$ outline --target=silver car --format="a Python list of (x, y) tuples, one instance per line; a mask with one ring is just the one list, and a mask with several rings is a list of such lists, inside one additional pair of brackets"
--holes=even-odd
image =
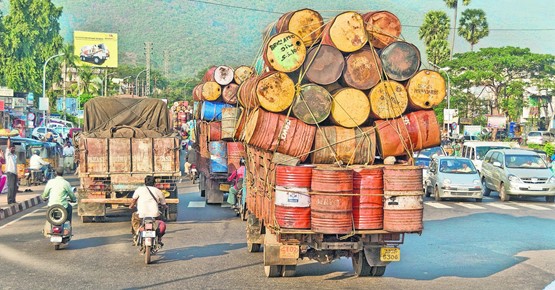
[(539, 154), (533, 151), (518, 149), (503, 149), (499, 150), (492, 150), (487, 153), (482, 164), (481, 179), (485, 196), (489, 195), (492, 190), (499, 192), (499, 196), (502, 201), (506, 201), (510, 200), (510, 196), (545, 196), (547, 202), (555, 202), (555, 176), (547, 164)]
[(482, 201), (483, 195), (480, 181), (480, 177), (475, 167), (470, 159), (462, 157), (446, 156), (433, 157), (429, 170), (428, 177), (426, 181), (425, 188), (427, 198), (433, 193), (436, 201), (440, 201), (444, 198), (462, 199), (473, 198), (478, 202)]

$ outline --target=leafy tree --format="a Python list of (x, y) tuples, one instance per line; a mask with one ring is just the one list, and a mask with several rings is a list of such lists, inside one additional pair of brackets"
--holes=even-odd
[(429, 61), (435, 64), (440, 63), (441, 63), (448, 60), (450, 52), (448, 46), (449, 45), (447, 41), (448, 40), (434, 40), (430, 43), (431, 44), (427, 46), (426, 51), (428, 58)]
[(95, 79), (95, 75), (93, 73), (93, 69), (88, 66), (83, 66), (78, 70), (78, 74), (80, 79), (80, 82), (78, 88), (78, 95), (85, 94), (97, 95), (101, 87), (101, 82), (93, 81)]
[(462, 12), (462, 16), (460, 20), (460, 25), (457, 33), (471, 44), (471, 51), (473, 51), (473, 46), (478, 43), (479, 40), (489, 35), (489, 30), (488, 25), (484, 11), (480, 9), (468, 9)]
[(446, 40), (449, 34), (450, 26), (448, 17), (446, 13), (442, 11), (430, 11), (425, 15), (423, 24), (420, 28), (418, 33), (421, 40), (423, 40), (428, 47), (432, 41), (437, 40)]
[[(75, 64), (78, 59), (78, 58), (74, 53), (74, 47), (72, 44), (66, 43), (62, 48), (62, 50), (63, 56), (61, 56), (62, 66), (62, 85), (63, 95), (64, 101), (67, 96), (68, 86), (67, 88), (68, 71), (71, 67), (72, 68), (76, 67)], [(69, 81), (71, 82), (71, 78)]]
[[(449, 58), (452, 58), (454, 50), (455, 38), (455, 34), (457, 21), (458, 9), (458, 4), (459, 0), (444, 0), (445, 4), (451, 9), (454, 9), (453, 30), (451, 46), (451, 57)], [(467, 6), (470, 4), (471, 0), (462, 0), (462, 5)]]
[[(539, 88), (551, 89), (555, 87), (554, 79), (555, 75), (555, 56), (551, 55), (531, 53), (528, 48), (504, 47), (500, 48), (483, 48), (476, 52), (469, 52), (461, 54), (455, 54), (453, 60), (440, 64), (444, 67), (450, 67), (451, 85), (451, 95), (457, 95), (457, 92), (463, 91), (478, 87), (491, 90), (494, 96), (490, 99), (480, 98), (480, 102), (485, 102), (482, 108), (488, 114), (504, 114), (512, 120), (517, 120), (521, 115), (522, 106), (526, 105), (523, 94), (525, 87), (535, 86)], [(483, 111), (472, 111), (475, 116)], [(469, 104), (470, 100), (466, 99), (464, 104)], [(459, 111), (465, 108), (458, 107)]]
[[(42, 68), (46, 59), (58, 53), (62, 47), (63, 39), (59, 34), (60, 28), (58, 20), (62, 12), (62, 8), (58, 8), (49, 0), (37, 0), (33, 1), (23, 0), (10, 0), (9, 12), (2, 20), (5, 30), (0, 46), (0, 51), (4, 52), (0, 60), (0, 75), (3, 75), (5, 84), (16, 91), (29, 92), (42, 92)], [(47, 80), (59, 75), (55, 74), (56, 68), (52, 65), (48, 69)]]

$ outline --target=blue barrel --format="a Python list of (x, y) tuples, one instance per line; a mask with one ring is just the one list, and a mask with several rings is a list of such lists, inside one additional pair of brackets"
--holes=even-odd
[(212, 173), (227, 173), (228, 169), (227, 164), (227, 145), (225, 141), (212, 141), (209, 143), (210, 161), (210, 168)]
[(233, 105), (228, 104), (221, 102), (213, 102), (205, 101), (202, 105), (201, 115), (201, 119), (208, 121), (221, 121), (222, 119), (222, 109), (228, 107), (233, 107)]

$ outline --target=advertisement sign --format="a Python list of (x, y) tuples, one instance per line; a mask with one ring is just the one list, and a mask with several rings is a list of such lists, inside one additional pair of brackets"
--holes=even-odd
[(449, 124), (455, 122), (455, 123), (458, 122), (459, 118), (458, 117), (458, 110), (456, 109), (445, 109), (443, 110), (444, 116), (444, 124)]
[(81, 31), (74, 31), (74, 54), (80, 59), (77, 63), (80, 66), (86, 66), (105, 67), (116, 68), (118, 65), (118, 39), (117, 34), (113, 33), (87, 32)]
[(11, 89), (4, 87), (0, 87), (0, 96), (7, 97), (13, 97), (14, 93), (13, 89)]
[(487, 127), (492, 128), (505, 128), (507, 120), (507, 117), (502, 115), (487, 115)]
[(15, 98), (15, 96), (12, 100), (12, 107), (15, 108), (23, 108), (27, 106), (27, 102), (26, 98)]
[(39, 98), (39, 110), (44, 111), (48, 111), (49, 109), (49, 99), (46, 97), (43, 97)]
[(0, 100), (0, 111), (5, 111), (5, 104), (4, 100)]
[[(75, 115), (77, 114), (77, 99), (75, 98), (66, 98), (66, 104), (65, 109), (68, 114)], [(63, 102), (63, 98), (58, 98), (57, 101), (57, 110), (58, 112), (62, 112), (64, 111)]]

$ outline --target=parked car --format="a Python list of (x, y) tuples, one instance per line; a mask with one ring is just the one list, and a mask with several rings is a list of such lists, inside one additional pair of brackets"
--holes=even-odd
[(419, 166), (422, 168), (423, 174), (422, 173), (423, 179), (423, 184), (425, 184), (428, 177), (428, 172), (431, 161), (431, 158), (427, 156), (423, 155), (419, 155), (421, 156), (415, 157), (414, 156), (415, 166)]
[(506, 148), (518, 148), (519, 146), (517, 142), (508, 142), (486, 141), (465, 141), (463, 144), (461, 156), (468, 158), (472, 161), (474, 165), (479, 173), (481, 171), (482, 161), (489, 150), (495, 149)]
[(432, 158), (430, 165), (428, 176), (425, 186), (425, 194), (427, 198), (433, 193), (435, 200), (440, 201), (444, 198), (463, 199), (474, 198), (477, 202), (481, 202), (483, 197), (483, 193), (479, 175), (471, 160), (467, 158), (450, 156), (439, 156)]
[(499, 192), (499, 196), (502, 201), (509, 201), (511, 196), (545, 196), (547, 202), (555, 202), (555, 176), (541, 156), (534, 151), (518, 149), (504, 149), (502, 150), (492, 150), (487, 153), (482, 164), (481, 179), (484, 195), (488, 196), (492, 190)]
[(545, 143), (554, 142), (555, 140), (555, 136), (553, 133), (545, 131), (532, 131), (527, 134), (527, 144), (533, 144), (544, 145)]

